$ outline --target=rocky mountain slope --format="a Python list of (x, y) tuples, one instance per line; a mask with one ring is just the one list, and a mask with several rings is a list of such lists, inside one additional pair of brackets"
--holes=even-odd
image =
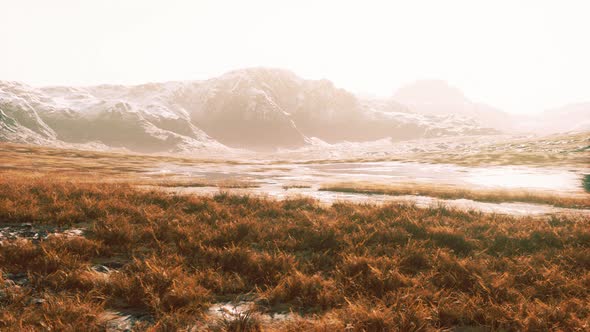
[(91, 144), (142, 152), (188, 152), (223, 151), (233, 147), (260, 150), (301, 147), (318, 140), (329, 143), (348, 141), (369, 141), (389, 137), (393, 140), (462, 135), (492, 134), (498, 131), (483, 126), (467, 114), (429, 114), (416, 112), (393, 100), (379, 100), (361, 99), (326, 80), (305, 80), (288, 71), (276, 69), (255, 68), (229, 72), (222, 76), (204, 81), (155, 83), (133, 86), (107, 85), (84, 87), (50, 87), (36, 88), (13, 82), (0, 82), (0, 141), (40, 144)]

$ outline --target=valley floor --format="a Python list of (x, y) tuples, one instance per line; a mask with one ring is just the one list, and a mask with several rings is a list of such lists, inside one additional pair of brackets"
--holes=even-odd
[[(202, 159), (70, 150), (7, 144), (0, 145), (0, 331), (55, 330), (319, 331), (552, 330), (586, 330), (590, 324), (590, 213), (590, 195), (584, 191), (588, 181), (587, 149), (579, 147), (589, 142), (589, 135), (570, 139), (559, 137), (547, 143), (529, 142), (530, 154), (543, 155), (556, 162), (486, 164), (483, 157), (472, 157), (476, 164), (434, 161), (434, 153), (419, 163), (408, 154), (398, 159), (318, 159), (302, 161), (271, 159)], [(516, 156), (509, 147), (497, 147), (493, 153)], [(538, 146), (560, 146), (563, 153), (539, 150)]]
[(228, 155), (229, 159), (164, 156), (86, 151), (7, 144), (0, 144), (0, 170), (6, 171), (51, 173), (60, 176), (100, 177), (102, 181), (114, 182), (118, 181), (131, 182), (145, 188), (154, 188), (185, 194), (213, 195), (221, 191), (239, 194), (253, 194), (280, 199), (300, 196), (312, 197), (323, 203), (330, 204), (337, 201), (349, 201), (361, 203), (395, 202), (411, 202), (425, 207), (442, 204), (454, 208), (512, 215), (590, 214), (590, 196), (583, 190), (583, 177), (590, 172), (590, 133), (532, 138), (504, 137), (445, 138), (416, 141), (334, 145), (330, 147), (278, 152), (274, 155), (254, 154)]

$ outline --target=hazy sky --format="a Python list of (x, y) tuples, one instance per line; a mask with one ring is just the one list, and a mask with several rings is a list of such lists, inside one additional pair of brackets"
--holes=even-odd
[(418, 79), (443, 79), (458, 87), (474, 100), (489, 103), (510, 112), (525, 113), (590, 99), (590, 1), (517, 1), (434, 0), (430, 1), (271, 1), (251, 0), (247, 1), (45, 0), (0, 0), (0, 80), (15, 80), (34, 85), (87, 85), (101, 83), (140, 83), (155, 81), (208, 78), (236, 68), (262, 66), (286, 68), (305, 78), (329, 78), (338, 86), (356, 92), (389, 95), (399, 86)]

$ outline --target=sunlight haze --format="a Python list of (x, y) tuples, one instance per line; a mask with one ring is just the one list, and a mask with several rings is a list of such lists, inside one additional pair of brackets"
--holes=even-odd
[(132, 1), (27, 0), (14, 1), (0, 0), (2, 47), (0, 51), (0, 80), (14, 80), (33, 85), (90, 85), (106, 83), (127, 84), (176, 80), (198, 80), (211, 78), (233, 69), (256, 66), (285, 68), (306, 79), (330, 79), (339, 87), (358, 93), (385, 96), (393, 94), (397, 88), (421, 79), (441, 79), (460, 89), (472, 100), (489, 104), (511, 113), (534, 113), (571, 103), (590, 100), (590, 44), (588, 40), (590, 3), (585, 1), (285, 1)]
[(228, 0), (0, 0), (0, 331), (210, 331), (214, 332), (441, 331), (588, 331), (590, 317), (590, 1), (486, 0), (324, 1)]

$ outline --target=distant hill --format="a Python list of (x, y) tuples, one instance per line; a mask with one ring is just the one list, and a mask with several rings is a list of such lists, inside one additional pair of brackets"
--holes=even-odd
[(441, 80), (421, 80), (405, 86), (397, 90), (393, 95), (393, 99), (405, 105), (411, 109), (421, 114), (439, 115), (452, 114), (474, 119), (479, 125), (494, 128), (500, 130), (508, 131), (513, 129), (513, 118), (507, 113), (485, 104), (473, 102), (464, 95), (462, 91)]
[(571, 104), (559, 108), (546, 111), (540, 117), (541, 122), (540, 127), (547, 131), (556, 132), (583, 131), (590, 131), (590, 102)]

